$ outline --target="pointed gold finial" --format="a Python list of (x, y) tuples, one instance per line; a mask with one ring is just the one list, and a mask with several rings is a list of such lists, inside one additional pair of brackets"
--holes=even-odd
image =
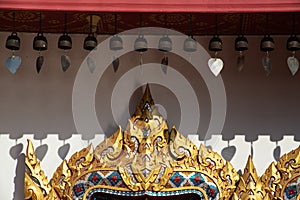
[(154, 100), (153, 102), (152, 96), (150, 90), (149, 84), (147, 83), (143, 97), (143, 100), (148, 101), (152, 103), (153, 106), (154, 104)]
[(152, 119), (154, 106), (155, 105), (150, 91), (149, 84), (147, 84), (146, 87), (143, 97), (141, 100), (141, 101), (134, 114), (134, 116), (136, 116), (147, 122), (148, 122), (148, 120)]
[(238, 196), (238, 200), (250, 200), (248, 199), (263, 200), (269, 198), (268, 193), (266, 192), (264, 184), (261, 181), (257, 173), (252, 160), (251, 156), (249, 156), (248, 159), (244, 172), (244, 173), (241, 177), (237, 188), (236, 189), (235, 193), (232, 197), (232, 199), (236, 199)]
[(254, 183), (255, 182), (259, 179), (259, 177), (254, 166), (253, 161), (251, 156), (249, 156), (248, 159), (246, 166), (244, 170), (244, 173), (242, 177), (243, 177), (246, 184), (248, 184), (249, 180), (252, 179), (253, 179)]

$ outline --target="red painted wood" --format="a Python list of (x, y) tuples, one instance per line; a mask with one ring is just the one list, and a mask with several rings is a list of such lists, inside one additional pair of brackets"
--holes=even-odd
[(45, 10), (80, 11), (109, 12), (300, 12), (300, 0), (247, 0), (249, 1), (241, 0), (168, 0), (115, 0), (40, 0), (0, 0), (0, 10), (6, 9), (9, 10)]

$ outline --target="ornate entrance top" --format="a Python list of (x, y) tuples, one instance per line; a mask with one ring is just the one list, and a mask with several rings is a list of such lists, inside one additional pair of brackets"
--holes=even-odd
[(298, 177), (300, 166), (300, 159), (299, 149), (283, 156), (277, 165), (272, 163), (261, 179), (257, 174), (250, 156), (244, 172), (241, 178), (229, 162), (224, 163), (220, 155), (202, 145), (198, 148), (189, 140), (177, 131), (174, 126), (169, 133), (167, 124), (158, 111), (151, 96), (149, 86), (147, 85), (144, 95), (133, 116), (128, 120), (128, 124), (124, 132), (120, 127), (112, 136), (106, 139), (94, 149), (91, 145), (72, 155), (69, 161), (64, 160), (56, 170), (50, 183), (40, 168), (40, 164), (35, 155), (32, 143), (28, 141), (26, 160), (26, 169), (24, 186), (25, 194), (25, 199), (41, 200), (46, 199), (78, 199), (89, 200), (112, 199), (160, 199), (183, 199), (203, 199), (207, 200), (230, 199), (296, 199), (299, 190)]

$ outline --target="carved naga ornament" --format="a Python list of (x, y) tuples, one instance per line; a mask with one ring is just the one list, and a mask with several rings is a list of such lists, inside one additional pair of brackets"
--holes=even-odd
[(131, 199), (176, 199), (235, 200), (290, 199), (300, 199), (300, 181), (299, 177), (300, 167), (300, 158), (299, 149), (282, 156), (276, 166), (273, 162), (261, 178), (257, 174), (250, 156), (243, 175), (240, 177), (229, 161), (225, 163), (220, 155), (202, 145), (199, 148), (173, 127), (169, 133), (167, 124), (158, 111), (151, 96), (149, 87), (147, 84), (144, 95), (133, 116), (129, 119), (125, 131), (120, 126), (114, 134), (95, 147), (91, 145), (73, 154), (68, 161), (64, 160), (54, 173), (50, 183), (40, 167), (40, 163), (37, 159), (31, 142), (29, 139), (26, 155), (26, 167), (24, 185), (25, 199), (40, 200), (50, 200), (54, 199), (69, 200)]

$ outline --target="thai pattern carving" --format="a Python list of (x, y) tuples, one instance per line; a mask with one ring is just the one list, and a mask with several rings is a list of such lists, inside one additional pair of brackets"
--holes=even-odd
[[(152, 190), (156, 191), (161, 190), (168, 181), (164, 176), (170, 176), (172, 171), (167, 158), (169, 157), (168, 152), (168, 127), (162, 117), (158, 114), (151, 98), (151, 94), (145, 92), (145, 93), (140, 105), (137, 109), (134, 116), (129, 121), (124, 133), (124, 145), (123, 149), (130, 150), (127, 154), (127, 159), (123, 160), (122, 165), (118, 168), (124, 181), (128, 186), (131, 189), (135, 191), (144, 190)], [(150, 92), (148, 87), (146, 91)]]
[(225, 165), (219, 173), (220, 177), (218, 180), (218, 184), (220, 187), (221, 192), (222, 190), (222, 200), (226, 200), (230, 198), (234, 192), (236, 188), (236, 184), (239, 180), (240, 178), (238, 174), (234, 168), (233, 167), (231, 163), (227, 161)]
[(244, 170), (244, 174), (241, 177), (235, 192), (232, 198), (234, 200), (264, 200), (271, 199), (269, 195), (266, 191), (265, 188), (265, 184), (261, 181), (259, 176), (258, 176), (252, 160), (251, 156), (249, 156), (248, 159), (246, 166)]
[(218, 174), (218, 172), (222, 169), (224, 165), (222, 157), (218, 154), (210, 149), (205, 147), (204, 145), (200, 144), (199, 153), (198, 157), (200, 165), (200, 169), (207, 172), (209, 174)]
[(225, 166), (222, 157), (217, 153), (201, 144), (198, 152), (197, 157), (199, 164), (199, 170), (203, 173), (208, 175), (215, 183), (215, 184), (219, 186), (220, 194), (220, 199), (225, 200), (229, 199), (235, 190), (236, 189), (236, 185), (239, 180), (239, 176), (235, 169), (233, 167), (230, 162), (226, 162)]
[(276, 165), (272, 164), (272, 170), (267, 170), (263, 176), (265, 179), (274, 181), (269, 184), (267, 180), (266, 183), (269, 187), (269, 193), (274, 196), (274, 199), (281, 199), (279, 200), (288, 199), (286, 200), (293, 199), (300, 199), (300, 189), (299, 191), (300, 183), (300, 147), (286, 154), (281, 157)]
[(115, 168), (116, 170), (117, 165), (120, 165), (120, 162), (127, 158), (130, 151), (129, 149), (124, 149), (123, 140), (123, 135), (121, 127), (119, 127), (117, 131), (110, 137), (105, 140), (96, 147), (94, 153), (96, 159), (99, 160), (99, 165), (98, 163), (97, 167), (102, 167)]
[(44, 173), (44, 172), (40, 167), (40, 163), (37, 159), (34, 150), (32, 142), (29, 139), (28, 142), (26, 153), (25, 163), (26, 167), (25, 170), (24, 185), (24, 189), (25, 199), (39, 200), (42, 199), (54, 199), (52, 200), (58, 199), (58, 197), (56, 193), (52, 188), (47, 178)]
[(72, 199), (68, 194), (69, 189), (70, 191), (71, 184), (71, 180), (72, 174), (70, 169), (67, 164), (66, 160), (64, 160), (54, 173), (52, 179), (52, 186), (61, 199), (65, 199), (70, 200)]
[(282, 189), (280, 184), (279, 184), (281, 180), (281, 174), (277, 168), (276, 167), (274, 163), (275, 162), (272, 162), (269, 167), (268, 167), (263, 175), (262, 174), (261, 181), (264, 183), (266, 192), (268, 193), (271, 199), (281, 199), (276, 197), (275, 196), (276, 190), (280, 190)]
[(88, 147), (81, 150), (82, 151), (77, 152), (71, 156), (70, 161), (69, 159), (68, 165), (71, 171), (73, 176), (80, 176), (83, 171), (89, 170), (94, 167), (93, 166), (92, 162), (94, 157), (93, 148), (92, 144), (91, 146), (90, 144)]
[(197, 169), (198, 165), (197, 159), (198, 151), (197, 147), (189, 140), (177, 131), (175, 127), (173, 127), (170, 134), (170, 141), (169, 146), (171, 158), (173, 158), (172, 165), (175, 168), (188, 169), (192, 168)]
[(26, 166), (24, 184), (25, 199), (38, 200), (70, 200), (74, 199), (89, 200), (94, 191), (100, 191), (109, 194), (172, 194), (190, 192), (196, 192), (201, 199), (214, 200), (269, 200), (300, 200), (300, 147), (281, 157), (277, 164), (271, 163), (261, 178), (257, 174), (250, 156), (243, 174), (240, 177), (229, 161), (225, 163), (220, 155), (203, 145), (198, 148), (189, 140), (177, 131), (174, 126), (169, 133), (167, 124), (154, 105), (148, 85), (141, 102), (124, 131), (120, 127), (112, 136), (106, 139), (94, 149), (91, 145), (72, 155), (68, 162), (64, 160), (54, 173), (50, 184), (43, 171), (40, 167), (40, 163), (37, 159), (31, 142), (29, 140), (26, 155)]

